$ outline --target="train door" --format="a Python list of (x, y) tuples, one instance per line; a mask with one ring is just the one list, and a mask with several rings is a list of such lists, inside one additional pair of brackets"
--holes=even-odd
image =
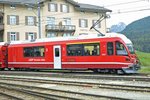
[(53, 47), (54, 55), (53, 54), (54, 58), (54, 69), (61, 69), (61, 47), (62, 46), (58, 45)]

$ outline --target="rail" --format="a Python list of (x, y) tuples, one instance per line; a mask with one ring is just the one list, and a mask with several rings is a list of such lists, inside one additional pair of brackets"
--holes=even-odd
[[(70, 99), (82, 99), (80, 98), (74, 98), (74, 96), (70, 98), (70, 95), (81, 95), (78, 97), (87, 98), (91, 97), (93, 98), (118, 99), (136, 99), (136, 96), (131, 98), (125, 97), (118, 95), (107, 95), (94, 92), (91, 92), (91, 90), (102, 91), (109, 91), (107, 92), (114, 91), (114, 92), (119, 91), (116, 93), (120, 93), (124, 91), (125, 93), (132, 94), (143, 94), (144, 92), (144, 95), (147, 94), (147, 98), (149, 98), (150, 96), (150, 87), (148, 86), (143, 87), (143, 86), (126, 85), (110, 84), (105, 84), (90, 82), (82, 82), (68, 81), (66, 78), (66, 81), (55, 80), (45, 80), (37, 79), (31, 78), (33, 79), (25, 78), (17, 78), (17, 76), (14, 78), (4, 78), (4, 77), (0, 79), (0, 86), (5, 86), (11, 88), (9, 87), (17, 88), (21, 89), (25, 91), (26, 91), (30, 92), (28, 93), (37, 92), (34, 94), (43, 93), (42, 91), (45, 91), (45, 93), (39, 95), (43, 95), (48, 96), (49, 94), (50, 93), (56, 93), (51, 95), (60, 96), (60, 95), (63, 96), (59, 98)], [(47, 86), (45, 88), (45, 85), (49, 85)], [(69, 86), (70, 88), (70, 89), (68, 88)], [(44, 94), (47, 93), (49, 93), (48, 94)], [(58, 88), (56, 87), (59, 86)], [(63, 87), (64, 89), (61, 88)], [(82, 90), (85, 89), (87, 90)], [(48, 92), (49, 91), (50, 91), (52, 92)], [(65, 93), (65, 98), (64, 96)]]

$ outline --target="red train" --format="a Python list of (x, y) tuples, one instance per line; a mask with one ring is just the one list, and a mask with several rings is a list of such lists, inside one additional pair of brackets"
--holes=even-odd
[(138, 59), (137, 58), (132, 45), (132, 42), (123, 35), (115, 34), (107, 34), (106, 36), (100, 37), (83, 36), (79, 37), (61, 38), (60, 37), (56, 38), (44, 39), (32, 41), (16, 42), (12, 42), (8, 44), (4, 43), (0, 43), (0, 68), (3, 69), (12, 69), (10, 68), (19, 69), (70, 69), (68, 70), (80, 69), (78, 70), (85, 69), (92, 70), (97, 72), (106, 71), (121, 73), (136, 73), (139, 68), (140, 68)]

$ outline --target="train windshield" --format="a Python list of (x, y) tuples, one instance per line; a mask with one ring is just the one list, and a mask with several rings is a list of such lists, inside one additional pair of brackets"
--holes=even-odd
[(127, 46), (131, 54), (135, 54), (135, 52), (132, 44), (127, 44)]

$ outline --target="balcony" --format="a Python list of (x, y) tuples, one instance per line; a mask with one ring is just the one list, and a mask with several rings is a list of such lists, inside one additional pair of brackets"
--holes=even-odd
[(75, 32), (76, 28), (75, 25), (46, 25), (46, 31), (60, 32)]

